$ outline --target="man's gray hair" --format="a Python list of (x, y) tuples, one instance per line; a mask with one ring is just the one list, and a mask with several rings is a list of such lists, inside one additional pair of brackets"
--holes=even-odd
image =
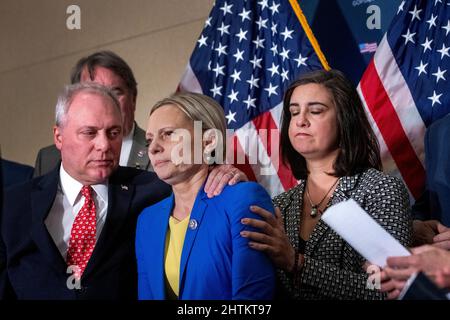
[(112, 90), (107, 87), (91, 82), (81, 83), (73, 84), (65, 86), (58, 98), (55, 110), (55, 120), (56, 126), (62, 127), (64, 123), (71, 104), (76, 95), (80, 93), (87, 93), (96, 94), (110, 99), (120, 112), (120, 105), (118, 100), (116, 96)]

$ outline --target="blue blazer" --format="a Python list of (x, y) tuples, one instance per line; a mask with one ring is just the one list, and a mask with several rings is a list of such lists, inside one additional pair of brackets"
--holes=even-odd
[[(245, 182), (232, 186), (227, 186), (220, 195), (210, 199), (201, 188), (197, 196), (191, 213), (189, 225), (186, 234), (180, 264), (179, 299), (211, 299), (215, 300), (232, 299), (272, 299), (275, 281), (275, 273), (271, 262), (266, 254), (250, 248), (247, 239), (240, 236), (240, 231), (252, 229), (240, 222), (243, 217), (259, 218), (249, 210), (250, 205), (257, 205), (274, 213), (270, 197), (259, 184), (251, 182)], [(154, 205), (147, 208), (139, 215), (136, 237), (136, 251), (138, 267), (138, 299), (166, 299), (164, 263), (166, 234), (168, 228), (168, 223), (174, 204), (174, 194)]]
[(443, 118), (435, 122), (427, 129), (425, 137), (425, 155), (427, 182), (426, 192), (420, 201), (416, 203), (413, 209), (415, 218), (424, 219), (435, 219), (450, 228), (450, 144), (449, 140), (450, 134), (450, 114)]

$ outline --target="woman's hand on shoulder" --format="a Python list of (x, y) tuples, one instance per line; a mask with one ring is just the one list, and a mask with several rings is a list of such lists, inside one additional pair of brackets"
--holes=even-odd
[(240, 221), (246, 225), (259, 229), (262, 232), (250, 231), (242, 231), (241, 236), (250, 239), (249, 246), (256, 250), (265, 252), (268, 254), (275, 266), (286, 271), (292, 271), (295, 258), (295, 251), (289, 241), (284, 229), (283, 220), (279, 208), (275, 208), (275, 216), (270, 212), (258, 206), (251, 206), (250, 210), (254, 213), (260, 216), (263, 220), (248, 218), (244, 218)]
[(222, 164), (212, 168), (207, 179), (204, 190), (209, 198), (219, 195), (227, 184), (232, 185), (242, 181), (248, 181), (247, 176), (241, 171), (232, 165), (226, 164)]

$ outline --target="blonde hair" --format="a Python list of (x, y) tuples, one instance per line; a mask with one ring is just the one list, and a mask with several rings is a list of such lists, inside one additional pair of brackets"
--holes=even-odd
[(157, 102), (154, 106), (150, 108), (149, 116), (151, 116), (154, 111), (163, 106), (171, 104), (176, 106), (185, 113), (187, 117), (193, 121), (201, 121), (202, 125), (202, 133), (210, 129), (217, 129), (222, 135), (224, 144), (223, 147), (223, 155), (225, 159), (226, 153), (225, 143), (226, 135), (226, 125), (224, 112), (220, 104), (213, 99), (205, 95), (197, 93), (187, 92), (177, 92)]

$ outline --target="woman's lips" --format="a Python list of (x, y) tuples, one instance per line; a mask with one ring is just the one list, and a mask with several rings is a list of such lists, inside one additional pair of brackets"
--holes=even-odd
[(299, 137), (307, 137), (312, 136), (310, 134), (302, 133), (298, 133), (294, 136)]

